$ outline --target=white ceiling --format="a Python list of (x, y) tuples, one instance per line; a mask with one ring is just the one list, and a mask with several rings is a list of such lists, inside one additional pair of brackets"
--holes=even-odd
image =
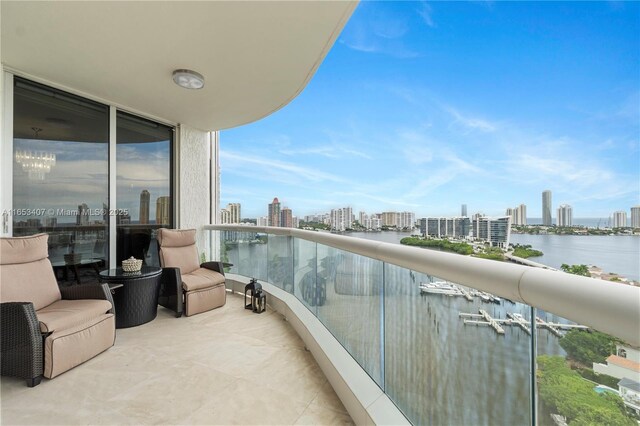
[[(204, 130), (217, 130), (237, 126), (260, 119), (284, 106), (303, 90), (332, 46), (356, 6), (357, 1), (174, 2), (33, 2), (0, 1), (1, 24), (1, 62), (9, 69), (74, 89), (122, 106), (172, 122), (186, 124)], [(172, 71), (181, 68), (191, 69), (205, 75), (205, 87), (199, 90), (182, 89), (172, 82)]]

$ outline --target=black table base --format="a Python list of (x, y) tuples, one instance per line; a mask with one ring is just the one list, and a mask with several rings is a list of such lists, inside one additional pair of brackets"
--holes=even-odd
[(161, 268), (144, 267), (140, 274), (132, 274), (124, 273), (120, 270), (103, 271), (100, 275), (102, 281), (110, 283), (120, 283), (124, 285), (120, 288), (116, 289), (113, 296), (115, 307), (116, 328), (125, 328), (137, 326), (151, 321), (156, 318), (160, 285)]

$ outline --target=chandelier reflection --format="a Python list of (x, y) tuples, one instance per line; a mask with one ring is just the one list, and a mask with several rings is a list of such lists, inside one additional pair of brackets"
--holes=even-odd
[(16, 162), (22, 166), (22, 170), (26, 172), (31, 180), (44, 180), (45, 175), (51, 171), (51, 167), (56, 166), (56, 155), (50, 152), (38, 151), (28, 151), (16, 150)]
[(23, 170), (27, 173), (30, 180), (45, 180), (45, 175), (49, 173), (56, 162), (56, 154), (41, 151), (19, 150), (15, 150), (15, 159), (17, 163), (21, 165)]
[[(15, 150), (15, 159), (17, 163), (22, 165), (22, 169), (27, 173), (30, 180), (44, 180), (47, 173), (49, 173), (56, 162), (56, 155), (52, 153), (41, 151), (19, 150)], [(30, 127), (34, 132), (34, 140), (38, 140), (39, 133), (44, 129), (37, 127)]]

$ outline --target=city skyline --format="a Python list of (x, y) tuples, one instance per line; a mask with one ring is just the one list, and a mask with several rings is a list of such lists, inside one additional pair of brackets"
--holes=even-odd
[(505, 207), (526, 204), (531, 215), (538, 218), (542, 209), (540, 193), (547, 188), (553, 192), (553, 211), (561, 203), (572, 205), (576, 217), (607, 218), (614, 212), (639, 204), (638, 123), (640, 96), (640, 57), (637, 46), (639, 4), (635, 3), (468, 3), (448, 2), (422, 3), (370, 3), (361, 3), (306, 89), (289, 105), (259, 122), (220, 133), (221, 204), (242, 199), (247, 218), (259, 216), (275, 192), (301, 216), (350, 204), (355, 211), (412, 210), (419, 216), (452, 216), (459, 213), (461, 203), (468, 204), (469, 214), (479, 211), (491, 216), (503, 215)]

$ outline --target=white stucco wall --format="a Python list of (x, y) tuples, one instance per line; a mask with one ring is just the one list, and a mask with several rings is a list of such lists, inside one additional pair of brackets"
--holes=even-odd
[(185, 229), (194, 228), (198, 230), (197, 234), (198, 250), (199, 254), (205, 251), (208, 261), (210, 258), (208, 232), (204, 231), (202, 227), (210, 222), (211, 190), (210, 184), (211, 180), (210, 158), (212, 154), (210, 136), (209, 132), (202, 131), (183, 125), (179, 125), (178, 186), (178, 228)]
[(594, 363), (593, 368), (594, 372), (600, 374), (604, 374), (620, 379), (624, 378), (628, 378), (635, 381), (640, 382), (640, 373), (638, 372), (627, 369), (620, 366), (608, 363), (606, 364)]

